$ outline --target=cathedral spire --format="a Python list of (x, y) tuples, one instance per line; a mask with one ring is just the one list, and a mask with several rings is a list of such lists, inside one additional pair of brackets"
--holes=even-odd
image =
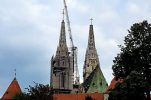
[(91, 23), (89, 27), (89, 31), (88, 44), (85, 56), (85, 60), (83, 68), (83, 79), (86, 80), (86, 79), (90, 74), (96, 67), (98, 64), (99, 66), (99, 61), (96, 48), (95, 47), (95, 43), (94, 32), (92, 22), (93, 19), (91, 17), (90, 21), (91, 19)]
[(66, 46), (66, 36), (65, 29), (65, 25), (64, 18), (61, 23), (60, 38), (59, 41), (59, 45), (60, 47), (64, 45)]
[(65, 24), (64, 20), (62, 20), (61, 25), (60, 36), (59, 41), (59, 45), (58, 45), (56, 54), (57, 56), (60, 55), (64, 56), (67, 55), (68, 51), (68, 49), (66, 41), (66, 35), (65, 28)]
[(58, 89), (61, 93), (63, 89), (64, 90), (70, 92), (73, 88), (72, 84), (73, 80), (73, 72), (71, 67), (72, 63), (72, 59), (70, 58), (67, 45), (66, 40), (65, 24), (64, 17), (64, 10), (63, 13), (63, 19), (61, 23), (61, 28), (60, 32), (59, 45), (57, 47), (56, 56), (55, 54), (53, 58), (52, 56), (51, 63), (51, 75), (50, 80), (51, 88), (53, 88), (53, 91), (58, 91)]
[(89, 32), (88, 45), (88, 49), (95, 49), (95, 41), (93, 28), (92, 21), (93, 19), (91, 17), (90, 21), (91, 19), (90, 29), (89, 27)]
[(92, 93), (97, 92), (101, 93), (105, 92), (105, 91), (107, 87), (107, 83), (103, 74), (101, 70), (98, 56), (97, 51), (95, 45), (94, 32), (92, 22), (93, 19), (91, 19), (91, 23), (89, 29), (88, 45), (87, 48), (85, 56), (85, 60), (83, 68), (83, 74), (84, 84), (83, 82), (84, 89), (85, 91), (83, 92), (88, 93)]

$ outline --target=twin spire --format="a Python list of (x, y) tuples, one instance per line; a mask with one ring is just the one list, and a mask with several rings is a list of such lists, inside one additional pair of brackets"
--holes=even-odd
[[(99, 65), (99, 62), (95, 46), (95, 41), (94, 36), (93, 25), (92, 24), (93, 20), (91, 17), (90, 21), (89, 34), (88, 40), (88, 44), (86, 58), (87, 61), (86, 61), (88, 64), (86, 65), (89, 65), (89, 59), (93, 57), (94, 57), (96, 61), (95, 60), (96, 64), (93, 65), (92, 63), (92, 66), (94, 68), (91, 68), (90, 72), (84, 72), (86, 75), (84, 79), (86, 79), (89, 75), (95, 68), (98, 63)], [(63, 47), (67, 48), (66, 37), (65, 26), (64, 15), (65, 13), (63, 8), (62, 16), (63, 14), (63, 17), (61, 25), (61, 29), (59, 42), (59, 46), (57, 50), (57, 51), (62, 52), (63, 52), (61, 48), (63, 48)], [(88, 56), (88, 55), (92, 55), (93, 56)]]
[[(53, 62), (51, 65), (53, 72), (52, 70), (51, 76), (52, 74), (51, 80), (52, 86), (54, 91), (57, 91), (59, 89), (67, 89), (72, 91), (73, 89), (73, 73), (74, 75), (73, 70), (71, 66), (74, 62), (72, 58), (69, 55), (68, 49), (66, 41), (66, 37), (64, 15), (66, 12), (64, 14), (64, 8), (62, 14), (63, 14), (63, 18), (61, 24), (61, 28), (60, 35), (59, 44), (57, 48), (56, 56), (50, 61)], [(105, 91), (107, 87), (107, 83), (100, 68), (99, 60), (97, 52), (95, 45), (95, 41), (93, 27), (93, 20), (91, 17), (90, 22), (89, 31), (88, 44), (85, 56), (85, 60), (83, 68), (83, 76), (84, 82), (83, 87), (85, 91), (82, 92), (89, 93), (93, 93), (98, 91), (102, 93), (103, 92)], [(70, 28), (70, 24), (68, 19), (67, 17), (67, 22), (69, 25), (69, 30)]]
[[(61, 25), (61, 30), (60, 34), (59, 45), (64, 44), (66, 44), (66, 37), (65, 26), (64, 17), (65, 15), (64, 8), (62, 12), (63, 17)], [(95, 48), (95, 46), (94, 35), (92, 21), (93, 23), (93, 18), (90, 19), (91, 22), (89, 30), (89, 34), (88, 47), (90, 49)]]

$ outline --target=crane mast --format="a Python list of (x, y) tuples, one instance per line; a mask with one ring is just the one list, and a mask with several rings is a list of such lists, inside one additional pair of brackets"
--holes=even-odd
[(65, 15), (66, 17), (67, 24), (69, 35), (71, 46), (71, 50), (70, 48), (71, 52), (71, 56), (73, 60), (73, 66), (74, 80), (73, 84), (74, 84), (78, 85), (79, 83), (79, 73), (77, 63), (77, 47), (74, 46), (72, 35), (70, 23), (68, 12), (67, 5), (66, 6), (66, 2), (67, 1), (63, 0), (64, 4)]

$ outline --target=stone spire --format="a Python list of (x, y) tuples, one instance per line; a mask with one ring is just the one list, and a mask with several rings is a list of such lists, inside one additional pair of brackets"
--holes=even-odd
[(60, 36), (59, 40), (59, 44), (57, 48), (56, 56), (65, 56), (66, 55), (67, 57), (68, 53), (68, 50), (66, 40), (66, 35), (65, 28), (65, 24), (64, 20), (62, 20), (61, 25)]
[(95, 68), (98, 64), (99, 66), (99, 61), (97, 51), (95, 47), (95, 43), (94, 32), (92, 23), (92, 19), (91, 18), (91, 23), (89, 29), (89, 31), (88, 44), (85, 56), (85, 60), (83, 70), (83, 79), (86, 80), (86, 79)]
[(60, 36), (59, 43), (60, 45), (58, 46), (63, 46), (60, 44), (62, 44), (66, 45), (66, 35), (65, 28), (64, 15), (64, 10), (63, 8), (62, 17), (63, 18), (61, 24)]
[(64, 20), (62, 20), (60, 33), (59, 45), (60, 47), (63, 46), (67, 46), (66, 43), (66, 37), (65, 28), (65, 24)]
[(89, 30), (89, 34), (88, 43), (88, 47), (86, 48), (89, 48), (91, 50), (96, 50), (95, 47), (95, 43), (94, 34), (92, 22), (91, 23)]

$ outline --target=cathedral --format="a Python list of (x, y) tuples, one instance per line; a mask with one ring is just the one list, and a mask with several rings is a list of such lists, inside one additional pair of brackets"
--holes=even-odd
[(85, 55), (85, 59), (83, 67), (83, 83), (77, 85), (79, 86), (75, 87), (74, 82), (74, 76), (73, 59), (71, 55), (70, 57), (69, 47), (67, 46), (66, 37), (65, 23), (64, 18), (61, 23), (60, 36), (59, 41), (56, 52), (55, 56), (52, 56), (51, 63), (51, 68), (50, 83), (51, 89), (52, 89), (54, 93), (74, 93), (76, 89), (76, 93), (96, 93), (94, 92), (104, 93), (106, 90), (108, 86), (108, 85), (104, 76), (101, 70), (98, 56), (95, 44), (94, 31), (92, 23), (92, 21), (89, 27), (89, 32), (88, 43)]

